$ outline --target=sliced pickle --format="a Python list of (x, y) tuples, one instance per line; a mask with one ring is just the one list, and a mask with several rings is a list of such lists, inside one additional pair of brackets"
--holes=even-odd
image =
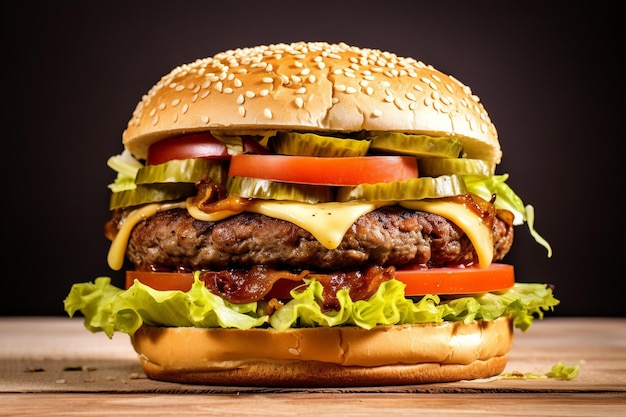
[(318, 135), (313, 133), (283, 132), (279, 132), (275, 137), (271, 138), (271, 142), (276, 152), (280, 154), (291, 155), (329, 157), (341, 157), (364, 156), (368, 151), (370, 144), (370, 140), (361, 140)]
[(424, 135), (406, 134), (395, 132), (383, 132), (374, 134), (369, 150), (387, 153), (404, 154), (422, 157), (438, 157), (455, 158), (459, 156), (462, 149), (462, 145), (457, 139), (446, 137), (435, 137)]
[(177, 200), (185, 198), (197, 194), (197, 190), (194, 184), (184, 183), (166, 183), (164, 184), (146, 184), (138, 185), (135, 189), (122, 191), (111, 194), (109, 208), (112, 210), (117, 208), (121, 208), (134, 206), (148, 203), (164, 201)]
[(157, 165), (148, 165), (141, 168), (138, 172), (135, 181), (136, 184), (168, 183), (193, 183), (208, 176), (216, 183), (223, 184), (227, 177), (227, 161), (221, 160), (201, 158), (191, 158), (193, 159), (173, 160)]
[(468, 191), (461, 176), (455, 175), (444, 175), (437, 177), (424, 177), (386, 183), (370, 184), (363, 184), (353, 187), (340, 187), (337, 193), (337, 201), (351, 201), (355, 200), (376, 201), (388, 201), (419, 200), (429, 198), (434, 198), (449, 197), (464, 194)]
[(334, 187), (285, 183), (268, 180), (245, 177), (230, 177), (227, 182), (226, 188), (229, 195), (234, 195), (246, 198), (254, 198), (272, 200), (286, 200), (303, 202), (315, 204), (317, 203), (334, 201)]
[(424, 158), (418, 160), (419, 175), (424, 176), (429, 176), (434, 177), (442, 175), (458, 174), (459, 175), (474, 175), (486, 177), (494, 175), (495, 170), (495, 166), (483, 160), (478, 159), (456, 158)]

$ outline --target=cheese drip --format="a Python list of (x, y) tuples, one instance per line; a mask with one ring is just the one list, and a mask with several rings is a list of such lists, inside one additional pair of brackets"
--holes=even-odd
[(132, 211), (125, 220), (112, 242), (108, 252), (107, 261), (110, 268), (114, 270), (120, 270), (123, 265), (126, 250), (132, 229), (141, 221), (156, 214), (156, 213), (176, 208), (185, 208), (185, 201), (178, 203), (152, 203)]
[(439, 215), (451, 221), (457, 225), (466, 233), (473, 245), (477, 253), (479, 261), (479, 268), (487, 268), (492, 262), (493, 258), (493, 237), (490, 229), (480, 217), (462, 204), (455, 203), (444, 201), (431, 201), (413, 200), (399, 202), (399, 205), (409, 209), (427, 212)]
[[(265, 215), (290, 222), (308, 231), (323, 245), (329, 249), (336, 249), (343, 239), (344, 235), (359, 217), (383, 206), (397, 204), (394, 202), (354, 202), (342, 203), (336, 202), (312, 204), (288, 201), (257, 200), (246, 206), (246, 211)], [(438, 214), (457, 224), (468, 236), (477, 252), (480, 267), (487, 267), (493, 260), (493, 245), (491, 231), (479, 216), (461, 204), (441, 201), (403, 201), (396, 203), (406, 208)], [(186, 208), (193, 218), (203, 221), (219, 221), (239, 213), (227, 210), (210, 213), (203, 212), (194, 205), (182, 202), (163, 204), (153, 203), (132, 211), (126, 219), (112, 243), (108, 256), (108, 264), (114, 271), (122, 268), (126, 249), (132, 229), (141, 221), (159, 212), (175, 208)]]

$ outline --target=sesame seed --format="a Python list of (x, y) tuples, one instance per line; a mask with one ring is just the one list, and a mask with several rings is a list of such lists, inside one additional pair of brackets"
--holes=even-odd
[(384, 114), (383, 113), (382, 111), (377, 109), (378, 110), (374, 110), (372, 114), (373, 117), (380, 117)]
[(238, 105), (239, 103), (240, 105), (244, 103), (245, 98), (243, 94), (239, 94), (236, 101)]
[(189, 105), (188, 104), (184, 104), (181, 111), (182, 114), (186, 114), (187, 113), (189, 109)]
[(301, 87), (296, 90), (296, 94), (302, 94), (306, 93), (307, 90), (306, 87)]
[(268, 95), (269, 94), (269, 90), (265, 89), (262, 89), (259, 93), (260, 96), (264, 97)]
[(226, 94), (232, 94), (234, 90), (232, 88), (228, 87), (226, 87), (225, 89), (224, 87), (223, 93)]
[(239, 114), (241, 117), (245, 117), (246, 113), (246, 111), (244, 107), (243, 106), (239, 106), (238, 110)]
[(296, 97), (295, 102), (296, 107), (301, 108), (303, 107), (304, 103), (303, 99), (300, 97)]
[(201, 119), (202, 123), (207, 124), (209, 123), (209, 118), (210, 117), (202, 115), (204, 116), (201, 116)]
[(254, 98), (256, 94), (252, 91), (249, 90), (245, 92), (246, 97), (249, 98)]
[(273, 83), (273, 79), (270, 77), (264, 77), (262, 80), (263, 83)]
[(263, 114), (266, 118), (271, 119), (272, 119), (273, 115), (270, 109), (269, 108), (265, 108), (263, 112)]

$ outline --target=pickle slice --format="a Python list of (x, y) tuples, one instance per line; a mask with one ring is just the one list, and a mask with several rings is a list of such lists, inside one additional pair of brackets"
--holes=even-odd
[(284, 200), (304, 202), (313, 204), (324, 202), (329, 202), (334, 200), (334, 188), (329, 186), (324, 186), (297, 184), (286, 183), (269, 180), (246, 177), (229, 177), (226, 186), (229, 195), (234, 195), (246, 198), (254, 198), (272, 200)]
[(135, 184), (172, 183), (193, 183), (208, 176), (215, 183), (223, 184), (227, 177), (227, 162), (222, 160), (218, 160), (202, 158), (193, 158), (181, 160), (173, 160), (157, 165), (148, 165), (141, 168), (137, 173), (135, 180)]
[(109, 208), (112, 210), (117, 208), (121, 208), (134, 206), (148, 203), (173, 200), (177, 200), (192, 196), (197, 194), (197, 190), (194, 184), (184, 183), (166, 183), (164, 184), (146, 184), (138, 185), (135, 189), (122, 191), (111, 194)]
[(370, 146), (370, 150), (388, 153), (411, 155), (421, 157), (438, 157), (455, 158), (459, 156), (462, 149), (462, 145), (457, 139), (446, 137), (435, 137), (424, 135), (406, 134), (395, 132), (382, 132), (374, 135)]
[(434, 177), (442, 175), (458, 174), (459, 175), (474, 175), (486, 177), (494, 175), (495, 169), (495, 165), (487, 163), (486, 161), (478, 159), (456, 158), (425, 158), (418, 160), (419, 175), (424, 176), (429, 176)]
[(369, 184), (362, 184), (355, 187), (340, 187), (337, 193), (337, 201), (351, 201), (355, 200), (376, 201), (388, 201), (419, 200), (429, 198), (435, 198), (448, 197), (465, 194), (467, 189), (461, 176), (455, 175), (444, 175), (437, 177), (428, 177), (414, 178), (406, 180), (387, 183)]
[(318, 135), (313, 133), (283, 132), (279, 132), (275, 137), (271, 138), (271, 143), (277, 153), (281, 154), (290, 155), (327, 157), (342, 157), (363, 156), (367, 154), (370, 144), (370, 140), (361, 140)]

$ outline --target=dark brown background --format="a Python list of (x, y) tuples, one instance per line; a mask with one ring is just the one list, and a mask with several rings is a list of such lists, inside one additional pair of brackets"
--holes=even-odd
[(105, 164), (108, 157), (121, 151), (121, 134), (138, 100), (158, 79), (177, 65), (230, 48), (302, 40), (343, 41), (360, 46), (378, 48), (417, 58), (463, 80), (481, 98), (498, 130), (505, 155), (497, 172), (511, 174), (509, 185), (537, 211), (536, 227), (554, 247), (554, 257), (547, 260), (545, 250), (534, 242), (524, 226), (517, 229), (516, 243), (507, 260), (515, 265), (518, 281), (553, 283), (562, 302), (554, 315), (626, 315), (622, 296), (617, 290), (620, 275), (623, 221), (616, 204), (623, 189), (615, 156), (622, 154), (617, 146), (624, 134), (616, 129), (623, 114), (624, 81), (616, 10), (601, 10), (592, 6), (518, 6), (503, 2), (478, 2), (480, 6), (444, 1), (385, 2), (337, 1), (294, 2), (269, 0), (260, 2), (122, 2), (29, 4), (25, 2), (4, 11), (3, 88), (5, 177), (3, 234), (6, 271), (0, 280), (1, 315), (63, 315), (62, 302), (72, 283), (92, 280), (99, 275), (111, 275), (120, 286), (123, 276), (110, 272), (106, 264), (107, 243), (102, 228), (109, 216), (107, 184), (115, 177)]

